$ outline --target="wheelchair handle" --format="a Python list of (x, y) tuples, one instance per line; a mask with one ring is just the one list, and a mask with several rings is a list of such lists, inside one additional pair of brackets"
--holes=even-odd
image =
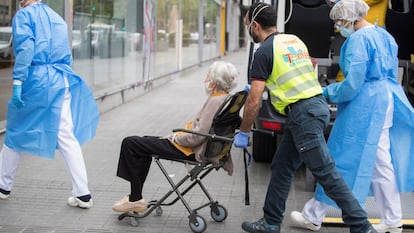
[(224, 141), (233, 141), (233, 138), (230, 138), (221, 136), (214, 134), (208, 134), (194, 131), (186, 129), (180, 128), (178, 129), (173, 129), (172, 132), (184, 132), (198, 135), (212, 138), (213, 139), (218, 139)]

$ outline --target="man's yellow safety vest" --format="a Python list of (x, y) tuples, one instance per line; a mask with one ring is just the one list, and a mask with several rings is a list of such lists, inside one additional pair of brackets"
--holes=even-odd
[(322, 93), (322, 89), (319, 83), (306, 46), (297, 36), (289, 34), (279, 34), (274, 36), (273, 47), (274, 60), (272, 73), (265, 83), (269, 91), (272, 105), (282, 114), (286, 115), (285, 109), (288, 105), (296, 102), (302, 99), (306, 99)]

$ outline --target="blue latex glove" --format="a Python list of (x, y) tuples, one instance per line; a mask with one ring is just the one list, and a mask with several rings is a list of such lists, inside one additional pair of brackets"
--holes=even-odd
[(21, 100), (22, 86), (23, 85), (13, 84), (13, 89), (12, 100), (11, 100), (14, 105), (19, 109), (25, 106), (25, 105), (22, 99)]
[(249, 139), (250, 132), (246, 132), (238, 131), (240, 132), (235, 135), (233, 143), (236, 147), (241, 148), (247, 148)]
[(244, 92), (245, 90), (248, 94), (249, 92), (251, 87), (250, 84), (247, 84), (244, 89)]
[(327, 90), (324, 86), (322, 89), (322, 92), (323, 90), (322, 94), (327, 100), (329, 96), (328, 95)]

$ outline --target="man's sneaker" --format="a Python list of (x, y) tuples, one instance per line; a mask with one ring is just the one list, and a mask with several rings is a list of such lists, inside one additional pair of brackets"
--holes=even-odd
[(373, 224), (373, 228), (379, 233), (401, 233), (403, 229), (402, 226), (403, 225), (396, 227), (389, 226), (385, 224), (380, 223), (382, 224)]
[(10, 193), (10, 191), (6, 191), (6, 190), (0, 188), (0, 199), (7, 199), (9, 197)]
[(276, 225), (272, 225), (268, 224), (264, 218), (262, 218), (254, 222), (243, 222), (242, 225), (242, 229), (250, 233), (280, 233), (280, 227)]
[(307, 229), (314, 231), (319, 231), (321, 227), (321, 225), (316, 225), (306, 219), (305, 218), (301, 212), (296, 211), (292, 211), (290, 215), (291, 220), (292, 220), (295, 225), (295, 226)]
[(67, 203), (69, 206), (78, 207), (85, 209), (88, 209), (92, 207), (93, 205), (93, 201), (91, 197), (89, 200), (90, 201), (83, 201), (77, 197), (74, 197), (72, 196), (68, 198)]

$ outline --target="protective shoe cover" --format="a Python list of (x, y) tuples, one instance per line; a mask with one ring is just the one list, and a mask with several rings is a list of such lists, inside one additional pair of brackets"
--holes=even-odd
[(292, 211), (290, 215), (291, 219), (293, 222), (295, 226), (307, 229), (314, 231), (319, 231), (321, 227), (320, 225), (316, 225), (306, 219), (305, 218), (302, 214), (301, 212), (296, 211)]
[(243, 222), (242, 225), (242, 229), (250, 233), (280, 233), (281, 231), (279, 226), (273, 225), (268, 224), (264, 218), (262, 218), (254, 222)]
[(3, 194), (1, 191), (0, 194), (0, 199), (7, 199), (9, 196), (9, 194)]
[(78, 207), (85, 209), (88, 209), (92, 207), (93, 206), (93, 202), (92, 197), (89, 201), (85, 202), (76, 197), (71, 196), (71, 197), (68, 198), (67, 203), (69, 206)]
[(385, 224), (373, 224), (374, 229), (379, 233), (401, 233), (403, 229), (402, 226), (399, 226), (395, 227), (389, 226)]
[(138, 200), (140, 201), (130, 202), (129, 200), (129, 196), (125, 196), (123, 199), (117, 202), (112, 206), (112, 210), (116, 212), (131, 212), (129, 211), (138, 212), (144, 212), (148, 209), (147, 204), (144, 199)]

